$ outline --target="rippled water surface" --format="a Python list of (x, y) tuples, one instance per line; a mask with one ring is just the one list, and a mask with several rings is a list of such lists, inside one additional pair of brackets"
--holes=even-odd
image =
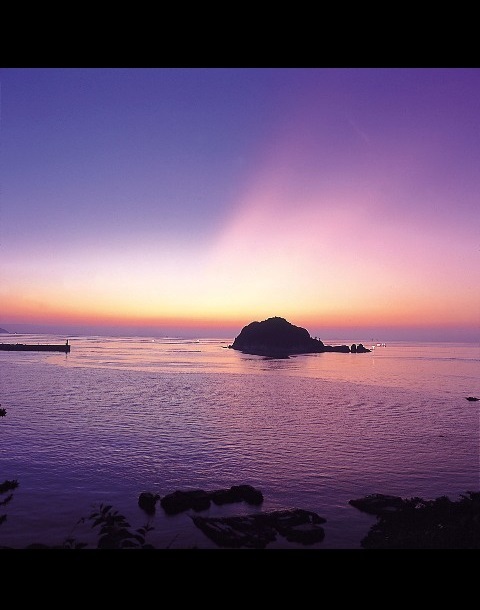
[[(246, 355), (227, 348), (232, 339), (209, 339), (72, 337), (70, 353), (0, 352), (0, 402), (8, 415), (0, 420), (0, 481), (17, 479), (19, 484), (10, 503), (0, 509), (8, 518), (0, 527), (0, 544), (20, 548), (32, 542), (59, 544), (71, 535), (94, 546), (96, 539), (90, 527), (76, 523), (101, 502), (114, 505), (135, 528), (146, 523), (146, 516), (137, 505), (138, 494), (144, 490), (165, 495), (179, 489), (219, 489), (246, 482), (262, 490), (265, 500), (260, 509), (239, 503), (209, 509), (204, 516), (223, 516), (294, 507), (311, 510), (326, 518), (324, 540), (313, 548), (357, 548), (375, 519), (349, 506), (348, 501), (374, 492), (430, 498), (446, 495), (454, 499), (468, 490), (480, 490), (479, 426), (480, 402), (467, 401), (466, 396), (480, 396), (479, 346), (475, 344), (387, 344), (365, 354), (330, 353), (298, 356), (279, 360)], [(147, 539), (157, 548), (211, 548), (215, 546), (194, 525), (188, 513), (167, 518), (159, 506), (151, 522), (154, 528)], [(65, 342), (65, 337), (22, 335), (5, 337), (4, 342), (47, 343)], [(281, 539), (269, 547), (298, 547)]]

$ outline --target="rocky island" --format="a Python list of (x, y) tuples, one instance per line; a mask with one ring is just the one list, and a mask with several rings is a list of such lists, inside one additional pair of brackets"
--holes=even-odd
[(320, 339), (311, 337), (308, 331), (304, 328), (293, 325), (284, 318), (275, 316), (260, 322), (254, 321), (244, 327), (229, 348), (235, 349), (247, 354), (258, 355), (276, 358), (287, 358), (291, 355), (301, 354), (331, 352), (356, 353), (371, 352), (361, 344), (332, 346), (325, 345)]

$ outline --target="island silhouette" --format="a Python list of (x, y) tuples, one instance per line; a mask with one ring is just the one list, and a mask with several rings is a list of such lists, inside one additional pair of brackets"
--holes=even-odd
[(310, 333), (304, 328), (294, 325), (282, 317), (274, 316), (262, 321), (255, 321), (250, 323), (243, 328), (232, 344), (227, 347), (249, 354), (277, 358), (287, 358), (292, 355), (299, 354), (331, 352), (354, 353), (370, 352), (371, 350), (366, 348), (361, 344), (331, 346), (324, 344), (320, 339), (311, 337)]

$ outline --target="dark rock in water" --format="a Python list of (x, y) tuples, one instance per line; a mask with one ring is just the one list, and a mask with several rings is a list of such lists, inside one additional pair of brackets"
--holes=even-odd
[(211, 500), (217, 505), (239, 502), (243, 501), (252, 505), (260, 505), (263, 501), (263, 495), (260, 491), (249, 485), (240, 485), (238, 486), (233, 486), (229, 489), (224, 489), (207, 492), (203, 490), (181, 491), (176, 491), (162, 498), (160, 503), (167, 514), (176, 514), (191, 509), (198, 511), (209, 509)]
[[(306, 329), (294, 325), (280, 317), (272, 317), (260, 322), (252, 322), (243, 328), (232, 344), (228, 347), (250, 354), (264, 356), (272, 358), (287, 358), (291, 355), (300, 354), (332, 352), (350, 353), (351, 349), (348, 345), (330, 346), (326, 345), (319, 339), (311, 337)], [(372, 351), (361, 344), (351, 346), (359, 353)]]
[(197, 511), (205, 510), (210, 507), (210, 501), (217, 505), (228, 504), (235, 502), (244, 502), (257, 506), (263, 502), (263, 493), (250, 485), (234, 485), (229, 489), (219, 489), (215, 491), (205, 491), (202, 489), (196, 489), (189, 491), (176, 491), (163, 497), (160, 501), (161, 506), (166, 513), (170, 515), (175, 515), (190, 509)]
[(210, 497), (212, 502), (216, 505), (222, 505), (231, 503), (239, 501), (236, 494), (230, 489), (222, 489), (211, 492)]
[[(267, 514), (266, 519), (268, 523), (273, 523), (279, 534), (285, 537), (288, 541), (306, 544), (311, 544), (322, 541), (325, 534), (323, 528), (319, 526), (327, 520), (313, 512), (300, 509), (294, 509), (285, 511), (277, 511)], [(259, 521), (262, 522), (263, 517), (261, 514)]]
[(356, 353), (364, 353), (371, 352), (371, 350), (367, 348), (366, 349), (362, 343), (361, 343), (356, 346)]
[(354, 499), (349, 501), (349, 504), (361, 511), (371, 514), (379, 515), (391, 512), (403, 508), (404, 502), (401, 497), (381, 494), (371, 494), (359, 499)]
[(480, 399), (476, 397), (470, 396), (465, 398), (467, 399), (465, 400), (472, 401), (479, 401)]
[(285, 358), (292, 354), (321, 353), (325, 351), (325, 346), (321, 340), (312, 338), (306, 329), (294, 325), (280, 317), (272, 317), (260, 322), (252, 322), (243, 328), (230, 347), (248, 354), (259, 355), (278, 358)]
[(210, 498), (208, 493), (202, 490), (180, 491), (178, 490), (163, 497), (160, 502), (162, 507), (167, 514), (176, 514), (191, 509), (198, 511), (205, 510), (210, 507)]
[[(12, 491), (18, 487), (19, 485), (18, 480), (14, 479), (15, 480), (6, 480), (2, 483), (0, 485), (0, 494), (3, 494), (9, 492), (7, 491)], [(3, 501), (4, 505), (7, 502)]]
[(219, 518), (209, 518), (196, 516), (192, 517), (194, 523), (206, 536), (219, 546), (233, 548), (245, 547), (250, 548), (264, 548), (270, 543), (276, 540), (278, 534), (285, 537), (288, 541), (308, 545), (320, 542), (324, 539), (325, 533), (321, 525), (327, 521), (315, 513), (300, 509), (289, 509), (242, 516)]
[(350, 347), (346, 345), (332, 346), (325, 345), (324, 347), (324, 351), (327, 352), (335, 352), (346, 353), (350, 353)]
[(148, 514), (154, 514), (156, 502), (161, 498), (158, 494), (153, 494), (149, 492), (142, 492), (139, 496), (138, 503), (139, 507), (143, 510)]
[(273, 317), (261, 322), (255, 321), (244, 327), (232, 344), (232, 348), (246, 353), (279, 357), (286, 357), (293, 354), (324, 352), (324, 343), (311, 337), (306, 329), (293, 325), (283, 318), (279, 317)]
[(233, 486), (229, 489), (225, 490), (217, 490), (210, 493), (210, 497), (214, 504), (219, 505), (244, 501), (251, 505), (260, 505), (264, 500), (262, 492), (249, 485), (240, 485), (238, 486)]
[(231, 490), (239, 497), (239, 501), (244, 501), (248, 504), (253, 505), (258, 505), (262, 504), (264, 499), (263, 495), (260, 491), (249, 485), (242, 485), (238, 486), (232, 486)]
[(361, 343), (359, 344), (352, 344), (350, 347), (350, 352), (353, 353), (364, 353), (371, 352), (371, 349), (367, 348)]

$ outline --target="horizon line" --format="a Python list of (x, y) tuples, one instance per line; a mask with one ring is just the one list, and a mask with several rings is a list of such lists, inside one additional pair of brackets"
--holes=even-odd
[[(204, 325), (197, 327), (177, 325), (155, 325), (143, 326), (132, 324), (118, 325), (92, 324), (74, 324), (8, 323), (0, 324), (1, 334), (13, 335), (24, 334), (49, 334), (69, 336), (96, 336), (182, 338), (226, 339), (235, 338), (246, 324), (242, 326), (227, 324), (218, 324)], [(342, 327), (332, 325), (321, 328), (316, 324), (313, 329), (307, 329), (310, 335), (323, 341), (352, 341), (354, 337), (361, 337), (363, 341), (373, 341), (377, 342), (396, 341), (457, 342), (466, 343), (480, 343), (480, 330), (462, 326), (456, 327), (427, 326), (415, 327), (410, 326), (396, 327), (350, 325)]]

